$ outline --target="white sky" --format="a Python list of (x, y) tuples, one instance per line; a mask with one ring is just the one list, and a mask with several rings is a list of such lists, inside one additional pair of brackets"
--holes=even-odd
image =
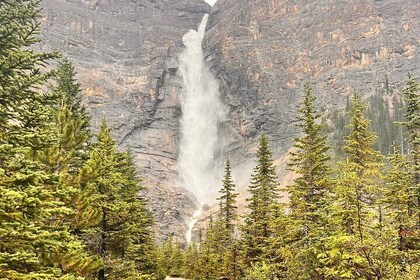
[(204, 1), (211, 5), (214, 5), (217, 0), (206, 0)]

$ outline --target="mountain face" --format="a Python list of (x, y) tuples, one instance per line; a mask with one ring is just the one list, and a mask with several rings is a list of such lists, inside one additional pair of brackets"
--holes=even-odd
[(223, 101), (229, 109), (229, 118), (220, 126), (226, 139), (226, 151), (236, 169), (237, 177), (246, 182), (252, 169), (257, 138), (262, 131), (269, 135), (274, 154), (280, 160), (291, 146), (291, 141), (297, 132), (293, 123), (304, 82), (311, 82), (319, 99), (319, 107), (327, 113), (344, 106), (347, 95), (356, 89), (365, 96), (399, 90), (408, 70), (420, 77), (420, 2), (416, 0), (356, 0), (338, 1), (316, 0), (286, 0), (282, 1), (264, 0), (219, 0), (213, 8), (199, 0), (43, 0), (43, 35), (45, 42), (42, 48), (60, 50), (73, 60), (79, 73), (78, 77), (84, 88), (84, 99), (93, 116), (93, 124), (96, 128), (101, 118), (105, 117), (114, 131), (119, 146), (133, 151), (139, 171), (149, 189), (147, 195), (158, 224), (159, 238), (164, 238), (174, 232), (181, 238), (186, 231), (186, 223), (196, 207), (197, 202), (193, 195), (178, 187), (176, 177), (181, 109), (179, 99), (183, 84), (178, 68), (178, 56), (182, 49), (182, 36), (190, 28), (196, 28), (204, 13), (210, 13), (210, 19), (203, 45), (207, 60), (219, 82)]
[(408, 71), (412, 71), (418, 78), (420, 74), (420, 2), (416, 0), (401, 1), (395, 0), (350, 0), (346, 1), (306, 0), (301, 1), (243, 0), (237, 1), (219, 0), (213, 8), (210, 16), (211, 20), (205, 43), (207, 58), (220, 82), (224, 100), (230, 109), (229, 122), (224, 125), (230, 144), (228, 151), (236, 163), (244, 162), (251, 158), (258, 134), (263, 131), (270, 136), (275, 155), (280, 157), (291, 147), (291, 139), (297, 134), (293, 122), (304, 83), (309, 81), (313, 86), (319, 102), (319, 106), (325, 112), (332, 111), (344, 106), (346, 97), (350, 92), (357, 91), (367, 96), (399, 89)]
[(43, 49), (59, 50), (73, 61), (78, 72), (78, 78), (84, 89), (83, 93), (85, 102), (93, 116), (92, 125), (99, 128), (99, 123), (103, 117), (113, 129), (114, 135), (120, 148), (131, 148), (140, 174), (144, 180), (143, 184), (148, 187), (147, 195), (151, 209), (155, 215), (159, 238), (164, 238), (175, 232), (181, 239), (187, 230), (187, 223), (197, 204), (195, 197), (183, 189), (177, 188), (176, 165), (179, 129), (179, 117), (181, 113), (178, 96), (182, 86), (182, 80), (177, 74), (177, 56), (181, 51), (183, 34), (192, 28), (196, 28), (205, 13), (209, 13), (211, 6), (200, 0), (43, 0), (42, 36), (44, 40)]

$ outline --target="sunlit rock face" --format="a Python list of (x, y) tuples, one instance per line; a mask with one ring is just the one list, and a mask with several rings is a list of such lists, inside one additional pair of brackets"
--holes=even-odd
[(197, 201), (191, 193), (177, 187), (177, 159), (179, 135), (179, 119), (181, 112), (179, 97), (182, 86), (182, 79), (177, 74), (178, 56), (182, 49), (182, 36), (191, 28), (196, 29), (204, 14), (210, 12), (210, 6), (201, 0), (136, 0), (43, 0), (42, 36), (44, 40), (43, 48), (59, 50), (73, 61), (79, 74), (78, 78), (84, 89), (84, 100), (93, 115), (93, 126), (97, 128), (101, 118), (106, 118), (113, 131), (119, 147), (132, 149), (140, 174), (149, 188), (147, 195), (151, 207), (156, 217), (159, 238), (165, 238), (174, 232), (182, 239), (187, 229), (187, 223), (196, 207)]
[(400, 88), (400, 82), (405, 80), (407, 71), (413, 71), (416, 76), (420, 78), (420, 2), (416, 0), (401, 1), (397, 0), (360, 0), (338, 1), (320, 0), (286, 1), (258, 0), (218, 0), (210, 15), (210, 20), (204, 43), (205, 55), (221, 85), (221, 92), (224, 101), (230, 109), (229, 120), (225, 128), (228, 135), (230, 156), (235, 163), (248, 162), (253, 156), (257, 137), (262, 131), (269, 135), (276, 156), (281, 156), (291, 147), (291, 141), (297, 132), (293, 123), (304, 82), (311, 82), (319, 99), (318, 104), (324, 113), (345, 105), (346, 95), (355, 90), (359, 91), (365, 96), (386, 92), (386, 85), (395, 92)]

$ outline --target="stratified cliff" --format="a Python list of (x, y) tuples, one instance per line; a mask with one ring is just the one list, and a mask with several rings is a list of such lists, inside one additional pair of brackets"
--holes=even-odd
[(147, 194), (149, 202), (158, 224), (159, 237), (169, 236), (174, 231), (181, 237), (187, 230), (186, 222), (196, 207), (196, 200), (194, 196), (182, 189), (176, 187), (176, 164), (179, 128), (179, 117), (182, 112), (177, 98), (183, 83), (177, 75), (177, 57), (181, 50), (183, 34), (192, 28), (196, 28), (205, 13), (209, 12), (210, 6), (199, 0), (43, 0), (42, 34), (44, 41), (43, 49), (59, 50), (73, 61), (79, 74), (78, 78), (84, 89), (84, 99), (93, 116), (93, 126), (98, 127), (99, 120), (104, 117), (113, 129), (118, 145), (122, 148), (129, 148), (133, 151), (140, 175), (144, 178), (144, 183), (149, 189)]
[(265, 0), (219, 0), (213, 8), (210, 17), (211, 21), (205, 40), (205, 47), (208, 60), (221, 83), (222, 94), (230, 109), (229, 123), (224, 124), (230, 144), (228, 150), (231, 158), (237, 163), (250, 161), (258, 134), (264, 132), (269, 135), (276, 155), (280, 157), (291, 147), (291, 139), (297, 134), (293, 123), (304, 82), (311, 82), (319, 99), (319, 105), (324, 111), (344, 107), (346, 95), (355, 90), (361, 92), (364, 96), (379, 93), (386, 85), (396, 90), (405, 79), (407, 71), (413, 71), (416, 76), (420, 76), (420, 2), (416, 0), (350, 0), (342, 1), (320, 0), (285, 0), (281, 1)]
[(178, 187), (176, 178), (179, 135), (179, 118), (182, 114), (179, 99), (183, 84), (178, 69), (177, 57), (181, 51), (183, 34), (190, 28), (196, 28), (204, 13), (210, 13), (210, 20), (204, 43), (206, 58), (219, 82), (223, 100), (229, 109), (229, 117), (221, 126), (226, 138), (226, 152), (236, 168), (234, 174), (245, 185), (252, 168), (257, 137), (262, 131), (269, 135), (278, 164), (284, 166), (285, 156), (297, 131), (293, 125), (304, 82), (311, 82), (319, 99), (319, 107), (324, 111), (331, 111), (344, 106), (347, 93), (358, 90), (365, 96), (399, 89), (408, 70), (420, 77), (420, 2), (416, 0), (346, 0), (342, 1), (322, 0), (219, 0), (210, 12), (210, 6), (199, 0), (44, 0), (43, 25), (44, 49), (59, 49), (74, 61), (84, 88), (84, 98), (94, 117), (93, 122), (95, 127), (104, 116), (114, 130), (119, 146), (133, 150), (139, 171), (149, 189), (147, 196), (158, 223), (159, 237), (165, 237), (175, 231), (180, 238), (186, 231), (186, 222), (196, 206), (196, 200), (193, 195)]

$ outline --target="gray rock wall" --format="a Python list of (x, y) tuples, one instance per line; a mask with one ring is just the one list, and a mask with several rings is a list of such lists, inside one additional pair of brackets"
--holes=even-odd
[[(226, 151), (236, 168), (236, 176), (244, 187), (252, 169), (257, 138), (261, 132), (267, 133), (272, 141), (274, 153), (284, 172), (285, 155), (297, 131), (293, 125), (304, 82), (313, 83), (320, 107), (325, 113), (342, 107), (347, 95), (354, 90), (362, 92), (365, 96), (382, 92), (387, 78), (392, 89), (397, 91), (409, 70), (420, 77), (420, 2), (416, 0), (341, 0), (219, 0), (213, 8), (204, 44), (207, 59), (220, 83), (223, 99), (229, 108), (229, 118), (221, 125), (226, 138)], [(43, 25), (44, 49), (58, 49), (74, 61), (84, 88), (84, 98), (93, 115), (93, 124), (96, 128), (101, 118), (105, 117), (113, 129), (120, 148), (130, 148), (134, 153), (139, 171), (149, 189), (147, 195), (156, 218), (160, 239), (174, 232), (181, 238), (186, 231), (186, 221), (197, 205), (193, 195), (176, 186), (176, 164), (179, 134), (179, 117), (182, 113), (179, 102), (182, 81), (177, 71), (177, 57), (182, 48), (181, 37), (190, 28), (196, 28), (204, 13), (209, 12), (211, 7), (199, 0), (44, 0)]]
[(320, 0), (287, 0), (283, 1), (261, 0), (219, 0), (212, 9), (210, 26), (205, 39), (205, 47), (208, 60), (221, 83), (221, 88), (224, 99), (230, 108), (229, 122), (224, 125), (228, 135), (230, 156), (235, 163), (248, 162), (253, 155), (257, 137), (263, 131), (270, 136), (275, 154), (280, 157), (291, 147), (291, 141), (297, 132), (293, 123), (304, 82), (312, 82), (318, 97), (319, 107), (325, 112), (344, 106), (347, 95), (355, 90), (359, 91), (365, 96), (382, 92), (387, 77), (391, 86), (396, 90), (400, 88), (400, 82), (405, 80), (407, 71), (413, 71), (416, 76), (420, 77), (420, 2), (416, 0), (399, 1), (395, 0), (352, 0), (342, 1)]
[(165, 238), (173, 232), (181, 238), (187, 230), (186, 221), (195, 209), (196, 200), (194, 196), (182, 189), (176, 187), (176, 163), (179, 129), (179, 117), (181, 113), (178, 96), (182, 87), (182, 79), (176, 75), (177, 67), (177, 58), (182, 46), (182, 36), (189, 28), (196, 28), (204, 14), (209, 12), (210, 6), (199, 0), (44, 0), (42, 24), (43, 49), (59, 50), (73, 61), (78, 72), (78, 79), (82, 83), (84, 99), (93, 116), (93, 127), (97, 128), (101, 119), (105, 118), (113, 130), (114, 135), (120, 148), (128, 148), (133, 151), (140, 175), (144, 178), (144, 184), (148, 187), (147, 196), (152, 210), (155, 214), (159, 238)]

